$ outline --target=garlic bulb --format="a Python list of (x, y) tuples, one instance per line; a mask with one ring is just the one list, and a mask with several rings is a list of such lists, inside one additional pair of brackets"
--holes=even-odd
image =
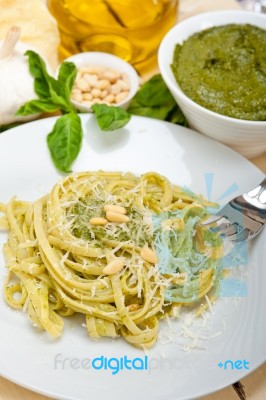
[(2, 43), (2, 47), (0, 51), (0, 121), (0, 126), (17, 121), (27, 121), (36, 118), (36, 115), (24, 117), (20, 116), (15, 117), (15, 113), (25, 102), (38, 98), (34, 90), (34, 80), (29, 71), (28, 57), (24, 56), (25, 51), (31, 49), (28, 45), (18, 42), (20, 35), (20, 28), (14, 26), (8, 32), (5, 39)]

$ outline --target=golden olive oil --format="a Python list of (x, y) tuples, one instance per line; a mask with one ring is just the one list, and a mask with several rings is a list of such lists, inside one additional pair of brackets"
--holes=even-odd
[(61, 60), (73, 54), (88, 51), (101, 51), (114, 54), (124, 59), (134, 65), (136, 69), (142, 72), (146, 71), (156, 65), (157, 49), (163, 37), (176, 21), (178, 0), (49, 0), (49, 7), (51, 12), (57, 20), (59, 26), (61, 38), (61, 43), (59, 51)]

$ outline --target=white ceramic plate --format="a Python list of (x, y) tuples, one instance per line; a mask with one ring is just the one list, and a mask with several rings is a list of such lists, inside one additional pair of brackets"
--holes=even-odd
[[(148, 370), (120, 370), (115, 376), (110, 369), (96, 370), (80, 364), (82, 360), (101, 356), (119, 358), (126, 356), (131, 360), (137, 357), (143, 358), (144, 354), (128, 345), (123, 339), (95, 341), (89, 340), (81, 317), (67, 320), (63, 336), (58, 340), (53, 340), (32, 326), (27, 317), (20, 312), (11, 310), (0, 295), (0, 373), (5, 377), (25, 387), (58, 399), (84, 400), (90, 398), (105, 400), (121, 399), (134, 400), (158, 399), (163, 400), (191, 399), (219, 389), (238, 380), (265, 361), (266, 343), (266, 316), (265, 312), (266, 296), (266, 253), (265, 249), (266, 229), (260, 236), (251, 243), (248, 266), (241, 270), (241, 277), (247, 288), (247, 296), (239, 300), (220, 298), (214, 306), (214, 314), (209, 317), (208, 330), (214, 337), (208, 341), (198, 340), (198, 348), (186, 352), (181, 347), (190, 343), (191, 339), (177, 334), (169, 335), (170, 331), (182, 332), (181, 321), (172, 323), (171, 329), (166, 323), (161, 323), (161, 339), (148, 354)], [(191, 130), (151, 119), (134, 117), (125, 129), (111, 133), (100, 132), (92, 115), (83, 115), (84, 141), (81, 152), (73, 168), (74, 171), (89, 170), (114, 170), (131, 171), (137, 174), (152, 170), (159, 172), (177, 184), (184, 185), (215, 200), (223, 198), (222, 202), (259, 183), (263, 175), (257, 168), (236, 153), (220, 144)], [(50, 118), (21, 126), (0, 135), (0, 201), (6, 201), (15, 194), (26, 200), (33, 200), (49, 191), (60, 176), (55, 170), (49, 156), (46, 144), (46, 135), (52, 128), (56, 118)], [(218, 367), (219, 362), (242, 360), (237, 369)], [(1, 292), (6, 273), (3, 258), (0, 253), (0, 288)], [(203, 324), (200, 319), (190, 325), (189, 329), (196, 330), (195, 324)], [(6, 239), (6, 233), (0, 233), (0, 246)], [(249, 370), (244, 367), (244, 359), (248, 364)], [(170, 338), (175, 341), (164, 344)], [(206, 187), (205, 178), (209, 181)]]

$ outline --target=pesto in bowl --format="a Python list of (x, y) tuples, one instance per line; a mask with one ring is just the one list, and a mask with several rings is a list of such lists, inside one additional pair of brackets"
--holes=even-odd
[(266, 30), (249, 24), (230, 24), (226, 25), (213, 27), (194, 34), (181, 44), (176, 45), (173, 60), (171, 67), (176, 80), (181, 89), (187, 96), (200, 105), (214, 112), (230, 117), (244, 120), (259, 121), (266, 121)]

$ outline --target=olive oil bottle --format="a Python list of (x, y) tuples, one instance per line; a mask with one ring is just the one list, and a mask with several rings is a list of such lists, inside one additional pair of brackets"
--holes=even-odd
[(101, 51), (111, 53), (119, 56), (129, 62), (140, 72), (147, 71), (155, 67), (156, 63), (157, 50), (163, 37), (170, 28), (174, 25), (177, 15), (178, 0), (49, 0), (48, 4), (51, 12), (58, 22), (61, 37), (60, 54), (60, 58), (63, 59), (73, 54), (88, 51)]

